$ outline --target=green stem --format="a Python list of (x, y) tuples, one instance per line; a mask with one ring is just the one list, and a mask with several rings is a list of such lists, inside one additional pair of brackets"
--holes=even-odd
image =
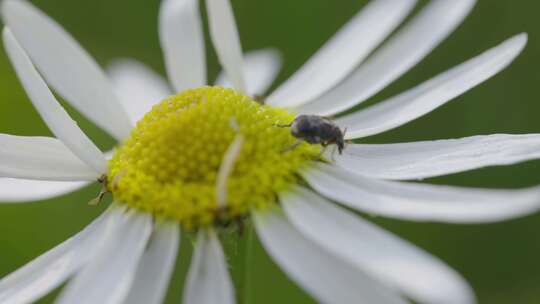
[(241, 237), (235, 236), (236, 244), (234, 252), (231, 256), (232, 265), (236, 265), (237, 266), (232, 268), (232, 275), (236, 286), (237, 302), (240, 304), (249, 304), (251, 297), (251, 289), (252, 275), (251, 268), (253, 263), (254, 231), (250, 222), (246, 220), (244, 228), (244, 233)]
[(252, 290), (252, 274), (251, 267), (253, 266), (254, 252), (254, 228), (248, 219), (244, 223), (244, 231), (241, 235), (236, 232), (232, 233), (222, 234), (222, 244), (231, 266), (231, 276), (234, 282), (237, 299), (237, 304), (248, 304), (251, 302)]
[(249, 304), (251, 296), (251, 288), (252, 276), (251, 267), (253, 264), (254, 234), (254, 230), (250, 222), (247, 227), (246, 235), (246, 239), (244, 245), (244, 261), (243, 272), (244, 270), (243, 279), (244, 284), (243, 288), (242, 299), (241, 303), (245, 304)]

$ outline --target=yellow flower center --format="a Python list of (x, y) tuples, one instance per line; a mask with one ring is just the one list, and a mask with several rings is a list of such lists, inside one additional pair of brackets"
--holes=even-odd
[[(130, 136), (116, 151), (109, 164), (107, 187), (112, 193), (116, 201), (157, 216), (178, 220), (187, 230), (210, 225), (223, 225), (235, 219), (245, 217), (253, 209), (267, 208), (277, 203), (276, 193), (288, 190), (288, 186), (298, 182), (297, 171), (317, 157), (321, 150), (320, 146), (303, 143), (293, 149), (289, 149), (296, 141), (289, 129), (278, 126), (290, 123), (295, 117), (285, 110), (263, 105), (233, 90), (221, 87), (202, 87), (185, 91), (160, 102), (137, 123)], [(226, 173), (224, 189), (226, 196), (224, 205), (219, 205), (217, 201), (220, 197), (217, 184), (224, 159), (229, 159), (230, 172)], [(233, 142), (237, 143), (238, 153), (228, 156)]]

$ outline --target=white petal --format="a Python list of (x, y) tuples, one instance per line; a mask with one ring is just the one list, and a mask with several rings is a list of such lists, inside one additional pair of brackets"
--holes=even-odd
[(317, 244), (369, 273), (419, 303), (475, 303), (474, 294), (471, 288), (460, 275), (437, 258), (407, 242), (375, 226), (346, 210), (335, 206), (309, 190), (298, 187), (289, 193), (280, 196), (284, 210), (292, 224), (302, 233)]
[(156, 224), (147, 249), (141, 259), (138, 268), (137, 273), (129, 294), (124, 301), (125, 304), (161, 304), (166, 293), (170, 278), (174, 269), (179, 243), (179, 229), (178, 224), (171, 222)]
[(5, 178), (0, 178), (0, 203), (19, 203), (30, 202), (40, 200), (44, 200), (67, 194), (84, 187), (90, 183), (86, 182), (70, 182), (48, 181)]
[(101, 237), (104, 230), (105, 223), (111, 212), (106, 212), (80, 232), (66, 241), (45, 253), (14, 272), (4, 277), (0, 281), (0, 303), (8, 304), (15, 304), (30, 303), (40, 298), (57, 287), (88, 261), (93, 252), (93, 248)]
[(235, 163), (242, 150), (244, 142), (244, 136), (241, 134), (237, 134), (232, 142), (228, 147), (225, 152), (221, 161), (218, 171), (215, 184), (215, 195), (216, 207), (219, 209), (227, 207), (228, 187), (228, 179), (234, 168)]
[(416, 142), (391, 144), (352, 144), (347, 146), (342, 155), (333, 155), (334, 164), (344, 169), (366, 176), (385, 179), (419, 179), (466, 171), (488, 166), (501, 165), (510, 165), (529, 160), (540, 158), (540, 134), (515, 135), (499, 134), (493, 135), (468, 137), (459, 139), (440, 140)]
[(165, 79), (145, 65), (135, 60), (127, 59), (120, 59), (115, 61), (108, 67), (107, 71), (111, 79), (114, 88), (119, 98), (127, 112), (132, 123), (134, 124), (142, 118), (147, 112), (151, 110), (152, 106), (164, 99), (167, 96), (171, 95), (171, 91)]
[(391, 303), (407, 303), (390, 289), (383, 286), (362, 271), (356, 268), (351, 264), (339, 259), (303, 236), (287, 221), (280, 210), (268, 210), (254, 215), (256, 229), (262, 244), (274, 260), (283, 270), (287, 275), (301, 286), (319, 302), (330, 304), (363, 303), (376, 303), (380, 304)]
[(217, 237), (213, 230), (204, 231), (200, 230), (198, 234), (191, 265), (188, 274), (184, 293), (183, 304), (212, 304), (216, 303), (225, 304), (231, 304), (235, 303), (234, 289), (227, 267), (226, 261), (221, 246)]
[(199, 4), (197, 0), (163, 0), (161, 5), (159, 19), (159, 32), (161, 44), (163, 50), (165, 63), (169, 79), (176, 91), (179, 92), (189, 88), (194, 88), (202, 86), (207, 83), (206, 77), (206, 55), (203, 31), (199, 9)]
[(3, 177), (37, 179), (63, 181), (95, 181), (100, 175), (74, 155), (64, 144), (55, 138), (43, 137), (32, 137), (14, 136), (0, 133), (0, 176)]
[(403, 20), (410, 12), (416, 2), (415, 0), (374, 0), (369, 3), (338, 32), (312, 57), (268, 98), (268, 103), (275, 106), (291, 107), (300, 105), (317, 97), (340, 82), (382, 42)]
[[(263, 95), (268, 89), (275, 79), (281, 69), (282, 61), (280, 53), (274, 49), (262, 49), (248, 52), (244, 55), (243, 66), (243, 72), (245, 76), (247, 93), (251, 96)], [(226, 77), (225, 73), (221, 72), (215, 82), (218, 85), (228, 87), (232, 87), (232, 85)]]
[(321, 115), (332, 115), (343, 111), (363, 101), (377, 93), (406, 72), (420, 61), (428, 54), (458, 26), (474, 6), (475, 0), (436, 0), (431, 2), (424, 8), (407, 24), (346, 79), (334, 88), (318, 98), (296, 110), (299, 113), (309, 113)]
[(77, 109), (101, 127), (119, 140), (123, 139), (130, 133), (131, 125), (127, 116), (109, 84), (108, 80), (98, 65), (64, 29), (42, 12), (24, 0), (4, 0), (2, 6), (2, 14), (4, 23), (10, 27), (17, 39), (28, 53), (48, 83), (53, 87)]
[[(16, 71), (19, 78), (32, 102), (39, 113), (52, 132), (59, 139), (76, 155), (83, 161), (87, 163), (97, 174), (102, 174), (106, 172), (107, 168), (107, 163), (101, 152), (88, 138), (71, 118), (58, 102), (53, 95), (34, 67), (32, 63), (11, 33), (9, 29), (5, 28), (3, 32), (4, 43), (9, 57)], [(13, 2), (8, 0), (7, 3)]]
[(243, 71), (242, 52), (240, 41), (232, 9), (229, 0), (206, 0), (206, 7), (207, 7), (210, 36), (213, 43), (220, 62), (228, 78), (235, 89), (242, 92), (246, 91)]
[(389, 181), (371, 179), (347, 172), (342, 169), (326, 165), (318, 165), (311, 170), (303, 172), (303, 176), (316, 191), (327, 197), (350, 207), (370, 214), (415, 221), (425, 221), (455, 223), (482, 223), (506, 220), (526, 215), (535, 212), (540, 209), (540, 187), (512, 190), (469, 188)]
[(69, 283), (64, 289), (55, 303), (68, 304), (74, 303), (83, 304), (89, 303), (112, 304), (121, 303), (127, 295), (137, 270), (138, 263), (143, 253), (152, 229), (152, 220), (150, 215), (136, 213), (130, 210), (127, 214), (117, 212), (108, 221), (103, 241), (95, 244), (94, 257)]
[(417, 86), (394, 97), (363, 110), (347, 115), (335, 121), (338, 125), (347, 126), (346, 138), (358, 138), (380, 133), (397, 127), (428, 113), (447, 102), (460, 95), (496, 74), (510, 64), (524, 48), (527, 40), (527, 34), (520, 34), (485, 52)]

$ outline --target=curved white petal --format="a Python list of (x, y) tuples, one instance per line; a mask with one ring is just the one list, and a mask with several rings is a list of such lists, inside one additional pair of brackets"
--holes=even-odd
[(94, 181), (101, 176), (77, 157), (61, 142), (55, 138), (43, 137), (28, 137), (0, 134), (0, 177), (20, 178), (50, 180), (63, 181)]
[(343, 111), (363, 101), (377, 93), (406, 72), (426, 56), (459, 25), (474, 6), (475, 0), (433, 0), (407, 24), (346, 79), (334, 88), (321, 96), (295, 110), (296, 112), (304, 114), (332, 115)]
[(523, 49), (527, 40), (527, 34), (520, 34), (509, 39), (497, 46), (421, 84), (394, 97), (363, 110), (347, 115), (336, 120), (336, 124), (347, 127), (346, 138), (357, 138), (377, 134), (395, 128), (430, 112), (440, 106), (465, 92), (491, 77), (509, 65), (519, 54)]
[(200, 87), (207, 83), (206, 74), (206, 54), (204, 42), (204, 37), (198, 0), (163, 0), (161, 5), (159, 19), (159, 34), (168, 76), (170, 81), (177, 92), (190, 88)]
[(225, 304), (231, 304), (235, 303), (234, 288), (227, 268), (227, 264), (221, 246), (217, 237), (213, 230), (204, 231), (200, 230), (198, 234), (191, 265), (189, 270), (185, 287), (183, 302), (185, 304), (212, 304), (216, 303)]
[(230, 81), (235, 89), (242, 92), (246, 92), (245, 79), (243, 72), (242, 51), (239, 37), (232, 9), (229, 0), (206, 0), (206, 7), (207, 7), (210, 36), (221, 64)]
[(130, 133), (131, 125), (120, 103), (117, 99), (103, 72), (94, 60), (82, 48), (61, 26), (25, 0), (5, 0), (2, 4), (1, 11), (4, 23), (12, 30), (17, 39), (32, 59), (47, 82), (78, 110), (120, 141)]
[(55, 303), (66, 304), (76, 303), (81, 304), (114, 304), (121, 303), (127, 295), (137, 270), (138, 263), (143, 253), (152, 230), (152, 220), (150, 215), (128, 211), (129, 213), (117, 212), (108, 220), (103, 242), (94, 244), (94, 258), (68, 283)]
[(63, 195), (77, 190), (89, 184), (89, 182), (72, 182), (50, 181), (19, 179), (5, 178), (0, 178), (0, 204), (5, 203), (23, 203), (48, 199)]
[[(9, 57), (16, 71), (19, 78), (36, 109), (52, 132), (59, 139), (76, 155), (83, 161), (87, 163), (97, 174), (102, 174), (106, 172), (107, 168), (106, 160), (101, 152), (82, 131), (57, 101), (41, 77), (24, 51), (20, 46), (11, 33), (9, 29), (5, 28), (3, 34), (4, 44)], [(13, 2), (8, 0), (9, 3)]]
[(425, 221), (455, 223), (482, 223), (506, 220), (530, 214), (540, 209), (540, 187), (512, 190), (470, 188), (378, 180), (365, 177), (345, 171), (339, 168), (326, 165), (317, 165), (313, 169), (303, 172), (303, 176), (315, 190), (326, 197), (358, 210), (371, 214), (414, 221)]
[(165, 79), (145, 65), (135, 60), (129, 59), (118, 59), (108, 66), (107, 72), (111, 79), (113, 86), (131, 121), (135, 125), (147, 112), (151, 110), (152, 106), (161, 101), (167, 96), (171, 95), (171, 91)]
[[(281, 69), (282, 61), (281, 54), (275, 49), (268, 48), (244, 53), (243, 64), (243, 72), (245, 76), (247, 94), (251, 96), (259, 96), (265, 93), (273, 82)], [(221, 72), (216, 79), (215, 84), (227, 87), (233, 87), (223, 71)]]
[(129, 293), (124, 302), (126, 304), (161, 304), (166, 293), (170, 278), (174, 269), (180, 238), (178, 225), (173, 222), (162, 223), (156, 224), (148, 246), (140, 261), (135, 278)]
[(413, 300), (418, 303), (475, 303), (475, 297), (471, 288), (459, 274), (437, 258), (388, 232), (362, 219), (358, 216), (327, 201), (318, 195), (304, 188), (297, 187), (291, 191), (280, 196), (285, 213), (293, 225), (304, 235), (325, 249), (366, 271), (391, 287), (395, 288)]
[(317, 97), (340, 82), (382, 42), (403, 20), (410, 12), (416, 2), (415, 0), (372, 0), (344, 26), (296, 72), (274, 92), (268, 97), (268, 104), (275, 106), (289, 107), (298, 106)]
[(380, 304), (391, 303), (407, 303), (389, 288), (382, 285), (361, 270), (356, 268), (351, 264), (333, 255), (306, 238), (287, 221), (280, 210), (268, 210), (254, 215), (256, 229), (262, 244), (273, 259), (283, 270), (287, 275), (302, 287), (319, 302), (330, 304), (365, 303), (376, 303)]
[(488, 166), (503, 165), (510, 165), (529, 160), (540, 158), (540, 134), (508, 135), (504, 133), (484, 136), (477, 136), (455, 139), (389, 144), (352, 144), (347, 146), (342, 155), (327, 156), (334, 159), (334, 164), (344, 169), (374, 178), (403, 180), (408, 179), (421, 179), (471, 170)]
[(94, 248), (100, 239), (105, 229), (104, 225), (111, 212), (106, 212), (80, 232), (74, 236), (10, 274), (4, 277), (0, 281), (0, 303), (9, 304), (16, 304), (31, 303), (53, 290), (57, 287), (82, 266), (87, 262), (92, 255)]

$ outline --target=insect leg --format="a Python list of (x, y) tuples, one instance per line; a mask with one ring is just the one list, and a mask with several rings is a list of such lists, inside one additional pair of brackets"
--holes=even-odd
[(323, 157), (322, 157), (325, 153), (327, 149), (328, 145), (324, 143), (321, 143), (322, 148), (323, 147), (318, 155), (316, 159), (319, 160), (324, 161)]
[(342, 151), (340, 147), (338, 146), (334, 146), (334, 147), (331, 154), (331, 161), (334, 162), (335, 162), (335, 155), (337, 149), (339, 152), (340, 155)]
[(91, 200), (88, 204), (91, 205), (98, 205), (104, 198), (107, 193), (109, 193), (109, 191), (107, 188), (107, 177), (108, 176), (104, 175), (98, 179), (98, 182), (103, 185), (102, 186), (99, 193), (97, 197)]
[(282, 149), (282, 153), (285, 153), (293, 150), (300, 145), (303, 141), (302, 139), (297, 139), (295, 143), (288, 147), (283, 150)]

